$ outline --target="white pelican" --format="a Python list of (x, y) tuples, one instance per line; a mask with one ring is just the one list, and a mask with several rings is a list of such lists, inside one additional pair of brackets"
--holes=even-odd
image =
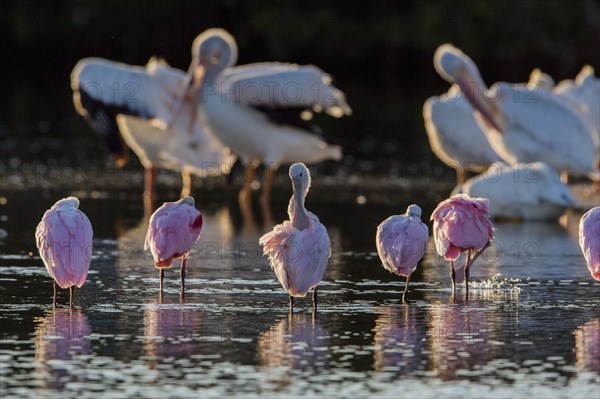
[(533, 88), (536, 87), (541, 90), (545, 90), (547, 91), (552, 90), (555, 85), (555, 81), (549, 74), (542, 72), (540, 68), (535, 68), (530, 74), (529, 80), (528, 82), (528, 86)]
[[(155, 168), (182, 171), (183, 181), (182, 196), (189, 194), (191, 182), (190, 172), (203, 177), (209, 174), (217, 174), (228, 171), (235, 160), (215, 137), (206, 131), (195, 117), (195, 102), (187, 100), (180, 103), (178, 113), (174, 114), (173, 109), (180, 93), (184, 93), (190, 79), (183, 71), (171, 67), (163, 61), (152, 58), (145, 67), (133, 66), (98, 58), (87, 58), (79, 61), (73, 70), (71, 77), (75, 107), (91, 126), (107, 143), (119, 167), (125, 163), (127, 146), (135, 152), (146, 170), (145, 197), (152, 198)], [(162, 121), (171, 121), (168, 129)]]
[(461, 93), (457, 85), (453, 85), (444, 95), (431, 97), (426, 100), (423, 107), (423, 115), (426, 130), (432, 150), (442, 162), (456, 170), (458, 185), (466, 182), (469, 172), (483, 172), (487, 166), (495, 162), (501, 161), (501, 159), (492, 148), (473, 115), (473, 109)]
[(559, 174), (545, 163), (539, 162), (527, 164), (518, 164), (511, 166), (501, 163), (492, 164), (484, 173), (471, 179), (466, 183), (456, 188), (455, 192), (465, 193), (472, 197), (484, 197), (489, 199), (490, 214), (491, 218), (500, 218), (524, 220), (556, 220), (568, 209), (575, 205), (575, 200), (569, 189), (560, 179)]
[(443, 78), (452, 83), (457, 83), (469, 101), (477, 111), (476, 116), (492, 147), (500, 157), (508, 163), (544, 161), (556, 169), (575, 175), (586, 175), (595, 180), (600, 180), (600, 172), (594, 164), (596, 156), (589, 127), (577, 111), (552, 93), (542, 90), (504, 83), (497, 83), (489, 90), (485, 85), (476, 66), (471, 59), (458, 49), (449, 44), (444, 44), (437, 49), (434, 58), (436, 70)]
[(311, 132), (306, 122), (312, 115), (312, 111), (323, 112), (335, 117), (351, 114), (351, 109), (346, 102), (344, 94), (331, 84), (331, 77), (315, 66), (300, 66), (295, 64), (273, 63), (259, 63), (233, 67), (237, 57), (237, 46), (233, 37), (223, 29), (209, 29), (195, 39), (193, 45), (194, 62), (196, 66), (193, 76), (203, 76), (202, 83), (196, 86), (197, 95), (203, 103), (202, 116), (214, 134), (239, 157), (246, 166), (246, 180), (239, 199), (249, 198), (251, 179), (258, 164), (262, 163), (268, 168), (262, 192), (263, 203), (268, 203), (272, 174), (280, 164), (299, 162), (309, 164), (328, 159), (341, 160), (341, 147), (329, 145)]
[(552, 90), (557, 94), (576, 104), (592, 128), (592, 137), (596, 151), (597, 157), (597, 161), (600, 165), (600, 80), (594, 76), (594, 70), (590, 65), (585, 65), (576, 77), (575, 81), (569, 80), (562, 81)]
[[(474, 116), (473, 108), (460, 91), (459, 85), (453, 84), (445, 95), (429, 97), (424, 104), (423, 113), (426, 129), (432, 150), (440, 160), (457, 171), (457, 184), (466, 183), (469, 172), (483, 172), (490, 164), (501, 161), (500, 157), (491, 146)], [(536, 87), (543, 90), (551, 90), (554, 85), (554, 81), (551, 76), (536, 68), (531, 72), (528, 84), (529, 87)]]

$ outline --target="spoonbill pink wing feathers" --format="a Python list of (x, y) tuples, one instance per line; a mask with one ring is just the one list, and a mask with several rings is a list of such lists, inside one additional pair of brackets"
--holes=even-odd
[(410, 276), (416, 268), (419, 261), (424, 255), (429, 237), (428, 228), (420, 219), (421, 213), (421, 208), (413, 204), (408, 207), (406, 214), (390, 216), (378, 226), (376, 236), (376, 244), (379, 256), (385, 269), (393, 273), (407, 278), (405, 290), (403, 297), (404, 301), (407, 292)]
[(290, 310), (293, 310), (293, 297), (304, 297), (309, 290), (313, 289), (313, 307), (317, 308), (317, 286), (323, 278), (331, 252), (331, 243), (326, 228), (315, 215), (305, 209), (304, 200), (310, 186), (310, 173), (304, 164), (296, 163), (290, 167), (290, 176), (292, 181), (293, 191), (292, 201), (296, 205), (288, 207), (291, 213), (290, 219), (276, 226), (272, 230), (261, 237), (259, 243), (263, 248), (264, 254), (268, 257), (270, 264), (282, 286), (290, 294)]
[(150, 249), (154, 259), (156, 268), (160, 269), (160, 287), (162, 292), (163, 269), (172, 267), (173, 259), (182, 259), (181, 274), (181, 288), (183, 293), (185, 285), (185, 264), (189, 252), (199, 237), (202, 225), (202, 216), (195, 206), (194, 198), (187, 196), (176, 202), (166, 202), (151, 215), (144, 247), (145, 251)]
[(593, 278), (600, 281), (600, 207), (595, 207), (583, 215), (580, 221), (579, 228), (579, 242), (589, 270)]
[(465, 194), (457, 194), (439, 203), (431, 216), (431, 220), (433, 220), (434, 238), (438, 254), (450, 263), (453, 289), (455, 285), (454, 268), (453, 262), (458, 259), (461, 253), (465, 251), (468, 253), (465, 268), (465, 282), (468, 295), (468, 284), (469, 268), (482, 251), (488, 246), (494, 235), (494, 227), (489, 218), (489, 201), (484, 198), (472, 198)]
[(86, 215), (78, 209), (80, 201), (75, 197), (69, 197), (57, 201), (43, 216), (36, 229), (36, 243), (41, 257), (50, 275), (55, 280), (54, 299), (54, 306), (56, 306), (56, 285), (63, 289), (70, 288), (70, 304), (72, 305), (72, 286), (81, 287), (85, 283), (92, 257), (92, 242), (93, 232), (91, 224)]

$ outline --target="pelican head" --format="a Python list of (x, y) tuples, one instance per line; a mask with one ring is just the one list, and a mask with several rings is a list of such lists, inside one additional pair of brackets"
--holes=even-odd
[(450, 44), (444, 44), (439, 46), (434, 55), (434, 65), (437, 72), (446, 80), (451, 83), (457, 82), (462, 87), (465, 83), (470, 82), (478, 83), (482, 80), (475, 64), (470, 58), (459, 49)]
[(434, 55), (434, 65), (438, 73), (446, 80), (451, 83), (456, 83), (472, 106), (482, 115), (486, 124), (502, 133), (502, 125), (499, 120), (501, 111), (498, 104), (484, 96), (488, 91), (476, 65), (470, 58), (459, 49), (450, 44), (444, 44), (439, 46)]
[(233, 66), (237, 60), (237, 46), (234, 37), (223, 29), (213, 28), (205, 31), (196, 37), (192, 46), (192, 56), (197, 62), (200, 65), (207, 69), (214, 69), (220, 72), (225, 68)]
[[(205, 31), (195, 38), (192, 45), (192, 61), (189, 67), (184, 84), (184, 90), (180, 93), (173, 109), (173, 115), (168, 125), (170, 127), (181, 110), (184, 99), (188, 94), (191, 94), (192, 102), (192, 106), (195, 107), (198, 101), (197, 97), (201, 96), (203, 88), (204, 81), (213, 81), (223, 69), (234, 65), (237, 60), (237, 46), (233, 37), (226, 31), (222, 29), (214, 28)], [(193, 126), (195, 119), (195, 113), (192, 121), (189, 126)]]
[(411, 204), (407, 209), (407, 214), (410, 216), (416, 217), (420, 218), (422, 213), (422, 212), (421, 208), (417, 205), (415, 204)]
[(298, 192), (304, 197), (307, 193), (309, 189), (311, 182), (310, 172), (306, 166), (302, 163), (296, 163), (290, 166), (289, 175), (292, 181), (292, 185), (294, 190), (294, 193)]

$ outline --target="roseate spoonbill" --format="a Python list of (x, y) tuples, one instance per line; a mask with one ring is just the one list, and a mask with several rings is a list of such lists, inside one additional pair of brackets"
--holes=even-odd
[(457, 83), (476, 111), (476, 117), (489, 142), (498, 155), (509, 164), (543, 161), (559, 171), (564, 171), (574, 175), (586, 175), (594, 180), (600, 180), (600, 172), (595, 165), (596, 155), (589, 127), (578, 111), (552, 93), (523, 85), (513, 85), (506, 83), (498, 83), (488, 89), (482, 79), (476, 66), (470, 58), (458, 49), (449, 44), (444, 44), (437, 49), (434, 58), (435, 67), (442, 77), (452, 83)]
[(385, 269), (397, 275), (406, 277), (406, 286), (403, 295), (403, 302), (405, 301), (409, 284), (410, 276), (416, 268), (419, 261), (423, 256), (427, 247), (429, 235), (427, 226), (421, 222), (421, 208), (414, 204), (407, 207), (407, 212), (403, 215), (394, 215), (389, 217), (378, 226), (376, 236), (376, 244), (379, 256)]
[(579, 226), (579, 243), (586, 261), (589, 270), (593, 278), (600, 281), (600, 207), (594, 207), (582, 216)]
[(483, 172), (487, 166), (495, 162), (501, 161), (501, 159), (492, 148), (483, 132), (479, 126), (474, 116), (472, 107), (464, 97), (457, 85), (453, 85), (444, 95), (431, 97), (426, 100), (423, 107), (423, 115), (426, 130), (432, 150), (441, 161), (456, 170), (457, 184), (461, 184), (467, 181), (469, 171), (476, 172)]
[(159, 269), (160, 285), (160, 292), (162, 293), (164, 273), (164, 268), (171, 268), (174, 259), (181, 259), (180, 277), (181, 281), (181, 293), (185, 291), (185, 276), (186, 260), (189, 252), (199, 237), (203, 220), (200, 212), (196, 210), (194, 198), (187, 196), (178, 201), (165, 203), (153, 213), (150, 219), (144, 247), (145, 251), (150, 249), (155, 262), (155, 267)]
[(317, 310), (317, 286), (323, 278), (331, 252), (331, 243), (325, 226), (321, 224), (317, 216), (306, 210), (304, 204), (311, 182), (309, 169), (302, 163), (294, 163), (289, 170), (293, 192), (288, 208), (289, 219), (278, 225), (259, 239), (259, 243), (263, 248), (264, 254), (268, 256), (270, 264), (283, 288), (289, 293), (290, 311), (293, 311), (293, 297), (304, 297), (310, 289), (313, 289), (313, 308)]
[(64, 289), (69, 288), (70, 292), (70, 299), (69, 304), (72, 308), (73, 298), (73, 286), (82, 287), (85, 283), (92, 257), (92, 242), (93, 232), (91, 224), (86, 215), (78, 209), (80, 203), (77, 197), (67, 197), (56, 202), (43, 216), (36, 229), (36, 243), (41, 257), (50, 275), (54, 280), (54, 293), (53, 306), (56, 307), (57, 285)]
[(194, 62), (197, 68), (194, 76), (203, 76), (201, 85), (191, 90), (204, 103), (200, 109), (207, 124), (215, 135), (238, 156), (246, 168), (246, 179), (240, 194), (240, 200), (249, 200), (251, 183), (256, 167), (261, 163), (267, 166), (261, 200), (268, 204), (273, 174), (280, 164), (298, 162), (309, 164), (328, 159), (340, 160), (342, 155), (340, 146), (329, 145), (313, 133), (307, 123), (312, 117), (312, 112), (324, 112), (336, 118), (351, 114), (351, 109), (346, 102), (345, 95), (331, 84), (331, 77), (317, 67), (280, 63), (258, 63), (233, 67), (237, 58), (237, 46), (233, 37), (223, 29), (209, 29), (195, 39), (193, 45)]
[[(228, 173), (235, 158), (196, 118), (196, 103), (190, 100), (183, 101), (176, 107), (179, 94), (186, 92), (185, 87), (190, 85), (191, 78), (182, 71), (172, 67), (162, 60), (152, 58), (145, 67), (133, 66), (98, 58), (86, 58), (79, 61), (72, 71), (71, 82), (76, 110), (105, 141), (120, 167), (126, 162), (128, 146), (136, 153), (145, 169), (145, 196), (149, 199), (153, 198), (154, 181), (156, 168), (172, 170), (182, 173), (182, 196), (189, 195), (191, 188), (191, 173), (203, 177), (212, 174)], [(163, 120), (171, 121), (168, 126)]]
[(477, 258), (490, 243), (494, 235), (494, 227), (489, 218), (489, 201), (484, 198), (472, 198), (465, 194), (457, 194), (438, 204), (431, 216), (431, 220), (433, 220), (434, 238), (438, 254), (450, 262), (453, 291), (455, 290), (455, 276), (454, 261), (458, 259), (461, 252), (466, 251), (467, 255), (464, 271), (466, 291), (468, 296), (468, 285), (469, 269)]
[(517, 164), (510, 166), (503, 163), (496, 163), (492, 165), (482, 174), (477, 176), (455, 189), (454, 193), (464, 193), (472, 197), (484, 197), (490, 201), (489, 206), (490, 217), (526, 220), (551, 220), (558, 219), (569, 208), (575, 206), (575, 200), (569, 188), (562, 182), (558, 173), (545, 163), (539, 162), (528, 164)]

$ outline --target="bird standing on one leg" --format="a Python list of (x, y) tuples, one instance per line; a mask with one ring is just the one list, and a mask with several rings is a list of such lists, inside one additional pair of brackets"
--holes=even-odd
[(406, 285), (402, 300), (405, 301), (408, 290), (410, 276), (417, 266), (417, 264), (424, 254), (427, 246), (428, 236), (428, 227), (420, 220), (421, 212), (421, 208), (413, 204), (408, 207), (406, 214), (402, 215), (395, 215), (388, 218), (377, 227), (376, 242), (378, 253), (385, 269), (400, 276), (406, 276)]
[(46, 211), (36, 229), (36, 242), (41, 257), (50, 275), (54, 280), (54, 295), (53, 306), (56, 307), (57, 285), (64, 289), (70, 288), (70, 307), (72, 307), (73, 293), (73, 286), (81, 287), (85, 283), (92, 256), (92, 242), (93, 232), (91, 224), (86, 215), (78, 209), (79, 201), (76, 197), (69, 197), (57, 201), (50, 210)]
[(331, 243), (325, 227), (314, 214), (306, 210), (304, 202), (310, 186), (310, 174), (308, 169), (303, 163), (297, 163), (290, 167), (289, 174), (292, 181), (293, 194), (289, 202), (288, 213), (290, 219), (276, 226), (272, 230), (261, 237), (259, 243), (263, 248), (264, 254), (268, 256), (271, 266), (282, 286), (290, 294), (290, 311), (293, 311), (293, 297), (304, 297), (309, 290), (313, 289), (313, 309), (317, 310), (317, 287), (324, 275), (331, 252)]
[(579, 242), (589, 270), (593, 278), (600, 281), (600, 207), (595, 207), (582, 216), (579, 226)]
[(466, 291), (468, 297), (468, 280), (470, 267), (481, 253), (489, 244), (494, 235), (494, 225), (489, 219), (489, 201), (484, 198), (472, 198), (465, 194), (458, 194), (441, 202), (433, 212), (431, 218), (434, 222), (434, 237), (438, 254), (450, 262), (453, 291), (455, 290), (455, 278), (454, 261), (458, 259), (462, 251), (468, 252), (464, 270)]
[(171, 268), (174, 259), (181, 259), (181, 269), (180, 274), (182, 295), (185, 290), (185, 274), (186, 260), (189, 252), (199, 237), (202, 225), (202, 217), (200, 213), (195, 207), (195, 200), (191, 197), (187, 196), (176, 202), (166, 202), (151, 216), (144, 248), (146, 250), (150, 249), (154, 258), (156, 268), (160, 269), (160, 291), (162, 295), (164, 268)]

